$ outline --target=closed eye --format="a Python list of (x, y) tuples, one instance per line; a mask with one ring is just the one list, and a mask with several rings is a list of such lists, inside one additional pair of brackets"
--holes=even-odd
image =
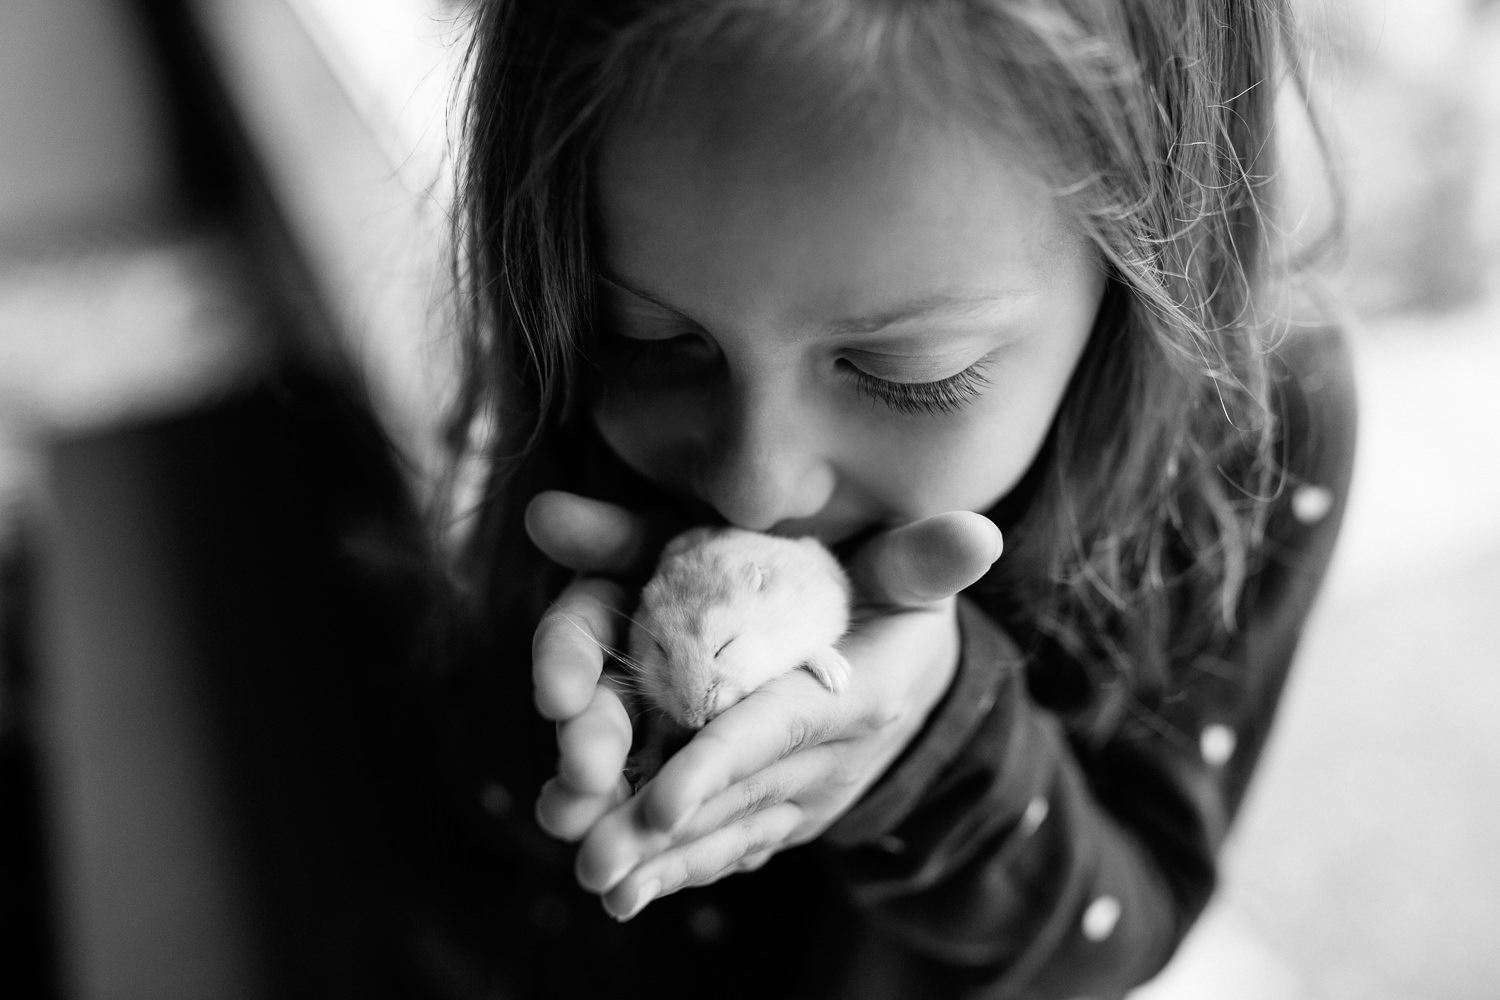
[(738, 636), (728, 639), (718, 648), (714, 654), (716, 659)]
[(700, 364), (708, 357), (705, 341), (696, 334), (686, 333), (663, 337), (631, 337), (617, 332), (605, 337), (603, 343), (610, 363), (641, 371), (664, 370), (672, 371), (687, 365)]
[(853, 382), (858, 391), (872, 400), (900, 413), (930, 415), (958, 412), (992, 384), (986, 374), (987, 358), (954, 375), (931, 382), (907, 383), (883, 379), (866, 372), (845, 358), (838, 365)]

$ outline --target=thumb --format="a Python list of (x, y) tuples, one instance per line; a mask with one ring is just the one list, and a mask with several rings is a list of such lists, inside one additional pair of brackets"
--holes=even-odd
[(578, 572), (623, 575), (648, 573), (669, 533), (646, 518), (618, 505), (557, 490), (548, 490), (530, 500), (524, 515), (527, 532), (534, 544), (551, 560)]
[(1000, 556), (1003, 538), (997, 526), (986, 517), (970, 511), (956, 511), (931, 516), (881, 533), (865, 544), (853, 558), (849, 571), (862, 602), (899, 607), (919, 606), (947, 599), (978, 580)]

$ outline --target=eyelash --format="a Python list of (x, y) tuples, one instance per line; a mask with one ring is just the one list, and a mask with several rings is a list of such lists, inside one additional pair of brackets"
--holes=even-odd
[(840, 361), (840, 367), (850, 378), (859, 392), (877, 402), (901, 413), (913, 415), (955, 414), (992, 384), (985, 371), (985, 360), (974, 365), (953, 375), (933, 382), (917, 383), (901, 383), (878, 378), (863, 371), (847, 361)]
[(608, 343), (619, 359), (633, 365), (647, 365), (669, 363), (677, 359), (673, 357), (684, 347), (684, 341), (692, 335), (684, 335), (663, 339), (653, 338), (649, 339), (632, 337), (616, 333), (608, 338)]
[[(958, 412), (992, 384), (985, 370), (988, 359), (984, 359), (964, 370), (940, 380), (920, 383), (902, 383), (879, 378), (864, 371), (845, 359), (840, 359), (837, 366), (849, 379), (860, 394), (899, 413), (910, 415), (938, 415)], [(627, 363), (646, 366), (672, 363), (686, 336), (663, 339), (643, 339), (617, 334), (610, 338), (616, 350), (622, 352)]]

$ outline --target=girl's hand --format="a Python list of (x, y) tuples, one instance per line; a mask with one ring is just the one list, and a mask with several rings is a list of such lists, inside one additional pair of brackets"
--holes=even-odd
[[(632, 740), (632, 727), (622, 700), (604, 668), (611, 649), (622, 649), (633, 599), (624, 587), (603, 575), (582, 575), (566, 588), (538, 626), (533, 642), (533, 684), (538, 711), (558, 724), (559, 773), (544, 786), (535, 811), (541, 827), (561, 840), (580, 840), (601, 816), (628, 798), (631, 790), (622, 773)], [(582, 574), (620, 575), (648, 571), (661, 542), (649, 531), (644, 520), (616, 506), (560, 492), (542, 493), (527, 506), (526, 523), (530, 538), (549, 558)]]
[[(776, 851), (812, 840), (850, 807), (906, 747), (948, 687), (956, 669), (959, 643), (953, 595), (979, 578), (1000, 554), (1000, 532), (987, 518), (955, 511), (885, 532), (862, 547), (850, 569), (859, 604), (858, 624), (840, 644), (852, 667), (849, 688), (834, 696), (801, 669), (773, 680), (715, 719), (669, 760), (640, 794), (630, 797), (619, 777), (630, 734), (617, 698), (577, 717), (598, 720), (578, 730), (576, 741), (563, 741), (562, 781), (572, 788), (567, 757), (611, 768), (616, 783), (607, 795), (544, 798), (544, 815), (568, 818), (567, 831), (575, 834), (588, 822), (576, 866), (582, 886), (602, 895), (606, 910), (624, 920), (659, 896), (763, 865)], [(552, 817), (543, 823), (551, 829), (566, 825)], [(583, 750), (585, 731), (595, 749)], [(583, 704), (581, 692), (569, 704)]]

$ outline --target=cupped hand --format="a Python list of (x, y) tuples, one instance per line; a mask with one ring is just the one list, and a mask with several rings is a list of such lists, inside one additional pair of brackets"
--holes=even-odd
[(533, 641), (533, 685), (538, 712), (557, 723), (559, 772), (544, 786), (535, 810), (539, 824), (552, 835), (571, 842), (581, 839), (601, 816), (628, 798), (631, 789), (622, 774), (632, 739), (632, 728), (619, 688), (605, 668), (612, 649), (622, 648), (633, 597), (615, 578), (646, 573), (665, 532), (653, 531), (646, 520), (617, 506), (551, 490), (538, 495), (528, 506), (525, 525), (532, 540), (547, 557), (581, 574), (561, 594), (538, 625)]
[[(628, 725), (620, 731), (618, 700), (594, 694), (611, 707), (585, 705), (583, 692), (574, 692), (568, 705), (581, 707), (568, 738), (559, 733), (565, 763), (557, 780), (572, 797), (554, 792), (552, 807), (569, 821), (550, 820), (549, 830), (584, 835), (576, 864), (579, 883), (602, 896), (606, 910), (624, 920), (655, 899), (685, 887), (707, 884), (734, 872), (757, 868), (778, 851), (811, 840), (825, 830), (871, 786), (908, 745), (951, 682), (959, 654), (954, 595), (981, 577), (1000, 553), (1000, 532), (989, 520), (967, 511), (935, 516), (881, 533), (860, 548), (849, 569), (857, 594), (856, 625), (839, 645), (853, 667), (848, 688), (834, 695), (801, 669), (774, 679), (707, 724), (633, 797), (619, 780), (607, 792), (600, 787), (604, 769), (623, 763), (620, 740), (628, 747)], [(569, 768), (588, 771), (569, 778)]]

